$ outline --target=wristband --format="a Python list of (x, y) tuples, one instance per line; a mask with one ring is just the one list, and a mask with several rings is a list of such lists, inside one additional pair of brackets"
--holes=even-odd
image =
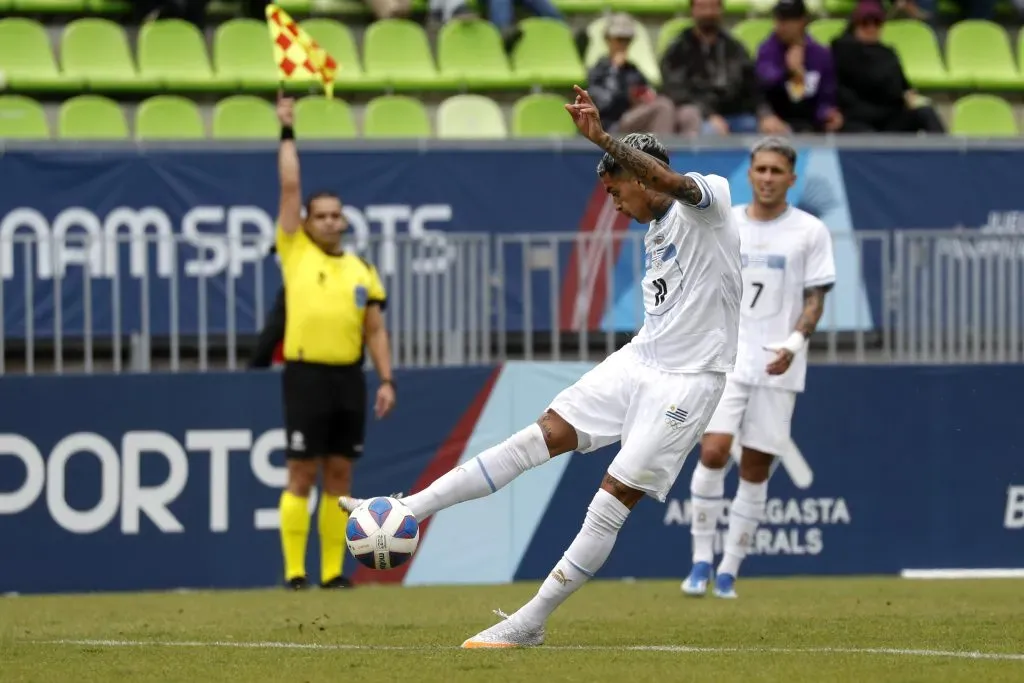
[(281, 129), (280, 138), (282, 141), (287, 140), (295, 140), (294, 130), (292, 126), (283, 125)]
[(397, 387), (392, 379), (383, 379), (379, 382), (383, 385), (390, 385), (395, 391)]
[(787, 350), (795, 355), (805, 348), (807, 340), (802, 333), (798, 331), (794, 331), (778, 348)]

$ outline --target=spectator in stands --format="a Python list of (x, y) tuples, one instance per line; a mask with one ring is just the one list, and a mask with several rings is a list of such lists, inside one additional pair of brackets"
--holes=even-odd
[(635, 33), (634, 20), (627, 14), (620, 14), (610, 16), (606, 25), (604, 37), (608, 47), (608, 54), (600, 59), (590, 70), (588, 75), (589, 91), (601, 115), (602, 125), (605, 129), (616, 133), (649, 132), (659, 135), (673, 135), (675, 131), (675, 107), (670, 99), (656, 93), (650, 86), (645, 76), (628, 58), (627, 54)]
[(843, 125), (842, 115), (836, 104), (836, 81), (832, 57), (829, 49), (813, 40), (806, 32), (808, 14), (804, 0), (779, 0), (773, 11), (775, 22), (774, 32), (759, 48), (756, 67), (759, 81), (772, 111), (787, 124), (792, 131), (797, 133), (838, 131)]
[[(783, 133), (787, 131), (785, 124), (771, 112), (758, 86), (754, 64), (743, 45), (722, 26), (722, 0), (692, 0), (694, 26), (686, 29), (669, 45), (661, 61), (661, 71), (665, 91), (677, 108), (680, 128), (688, 128), (694, 119), (702, 121), (704, 134), (753, 133), (760, 129), (768, 133)], [(601, 104), (597, 102), (599, 110), (603, 111)]]
[(479, 18), (477, 12), (470, 7), (465, 0), (429, 0), (429, 24), (442, 25), (452, 20), (474, 20)]
[(522, 3), (531, 12), (536, 16), (550, 18), (565, 21), (565, 17), (556, 7), (551, 0), (484, 0), (488, 10), (488, 18), (499, 30), (502, 34), (506, 50), (510, 52), (521, 36), (521, 32), (515, 24), (515, 5)]
[(875, 0), (862, 0), (855, 9), (846, 32), (831, 43), (838, 84), (838, 102), (844, 121), (842, 132), (860, 133), (879, 132), (917, 132), (944, 133), (944, 128), (935, 110), (923, 102), (906, 78), (898, 56), (894, 50), (880, 42), (881, 29), (885, 19), (884, 9)]
[(403, 18), (409, 16), (412, 8), (411, 4), (411, 0), (366, 0), (367, 4), (371, 9), (377, 19), (398, 18)]

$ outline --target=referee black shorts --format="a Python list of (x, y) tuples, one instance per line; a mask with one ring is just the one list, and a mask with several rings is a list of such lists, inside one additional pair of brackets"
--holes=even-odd
[(354, 459), (361, 456), (365, 431), (367, 390), (363, 371), (361, 365), (339, 366), (293, 361), (286, 361), (283, 372), (283, 402), (287, 445), (286, 458), (307, 458), (329, 456), (341, 456)]

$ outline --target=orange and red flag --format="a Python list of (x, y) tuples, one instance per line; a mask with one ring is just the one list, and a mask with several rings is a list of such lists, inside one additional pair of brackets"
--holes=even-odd
[(279, 7), (270, 3), (266, 7), (266, 16), (274, 51), (274, 56), (282, 81), (302, 81), (317, 80), (321, 83), (328, 98), (333, 98), (334, 77), (340, 65), (304, 30), (285, 12)]

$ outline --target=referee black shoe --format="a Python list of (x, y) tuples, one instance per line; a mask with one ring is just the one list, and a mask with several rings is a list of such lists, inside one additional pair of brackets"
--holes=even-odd
[(338, 576), (331, 580), (320, 584), (321, 589), (339, 589), (354, 588), (354, 584), (347, 578), (343, 576)]
[(287, 589), (297, 591), (304, 590), (310, 587), (309, 583), (306, 577), (294, 577), (286, 581), (285, 585)]

